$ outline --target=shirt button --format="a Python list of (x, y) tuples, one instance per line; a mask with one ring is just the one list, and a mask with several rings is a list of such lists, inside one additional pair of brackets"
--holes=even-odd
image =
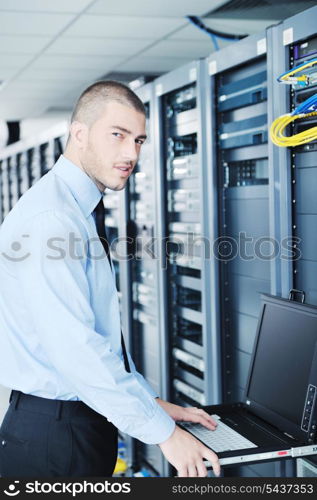
[(1, 444), (2, 446), (6, 446), (7, 442), (4, 440), (2, 440)]

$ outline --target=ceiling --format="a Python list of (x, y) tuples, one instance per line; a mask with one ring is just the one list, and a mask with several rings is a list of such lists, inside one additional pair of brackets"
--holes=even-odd
[[(188, 21), (186, 15), (199, 16), (207, 26), (223, 32), (238, 34), (250, 34), (258, 32), (279, 21), (313, 5), (316, 1), (272, 0), (119, 0), (0, 0), (0, 82), (0, 119), (9, 121), (38, 116), (48, 110), (69, 110), (81, 91), (92, 82), (107, 76), (127, 81), (136, 76), (162, 74), (200, 57), (205, 57), (215, 49), (211, 38)], [(220, 40), (220, 47), (230, 43)]]

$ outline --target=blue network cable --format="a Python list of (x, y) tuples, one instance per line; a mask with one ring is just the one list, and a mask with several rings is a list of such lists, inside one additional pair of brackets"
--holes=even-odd
[(187, 19), (194, 25), (209, 36), (212, 40), (215, 47), (215, 50), (219, 50), (218, 39), (221, 39), (231, 41), (237, 41), (241, 39), (246, 37), (248, 35), (236, 35), (223, 33), (215, 30), (208, 27), (196, 16), (186, 16)]

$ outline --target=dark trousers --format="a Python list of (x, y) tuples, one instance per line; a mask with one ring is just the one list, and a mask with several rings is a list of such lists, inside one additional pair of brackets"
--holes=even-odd
[(70, 401), (52, 400), (24, 394), (18, 391), (11, 391), (10, 405), (0, 428), (0, 476), (5, 477), (80, 477), (108, 477), (112, 476), (117, 456), (117, 428), (105, 418), (80, 401)]

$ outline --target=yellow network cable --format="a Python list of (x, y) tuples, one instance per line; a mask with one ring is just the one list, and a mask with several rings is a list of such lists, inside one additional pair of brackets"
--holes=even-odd
[[(273, 143), (281, 147), (293, 147), (305, 144), (312, 141), (317, 140), (317, 126), (312, 127), (299, 133), (287, 137), (284, 132), (287, 126), (299, 119), (306, 119), (313, 116), (317, 116), (317, 94), (314, 94), (298, 105), (296, 109), (291, 113), (280, 116), (272, 123), (270, 130), (270, 137)], [(317, 65), (317, 59), (313, 59), (294, 68), (281, 75), (277, 80), (282, 83), (296, 84), (302, 86), (306, 86), (314, 84), (317, 82), (317, 72), (309, 74), (297, 74), (303, 72), (304, 70)]]
[(317, 139), (317, 126), (312, 127), (297, 134), (291, 136), (287, 136), (283, 134), (287, 126), (293, 122), (298, 119), (305, 118), (305, 119), (312, 116), (317, 116), (317, 112), (311, 112), (313, 113), (290, 114), (286, 114), (279, 117), (272, 123), (270, 130), (270, 137), (273, 143), (278, 146), (287, 147), (292, 147), (302, 145)]
[(317, 59), (313, 59), (306, 62), (286, 72), (279, 77), (278, 80), (281, 83), (294, 84), (298, 84), (304, 86), (311, 84), (316, 82), (316, 75), (310, 75), (304, 74), (296, 76), (296, 74), (303, 71), (306, 69), (311, 68), (317, 64)]

